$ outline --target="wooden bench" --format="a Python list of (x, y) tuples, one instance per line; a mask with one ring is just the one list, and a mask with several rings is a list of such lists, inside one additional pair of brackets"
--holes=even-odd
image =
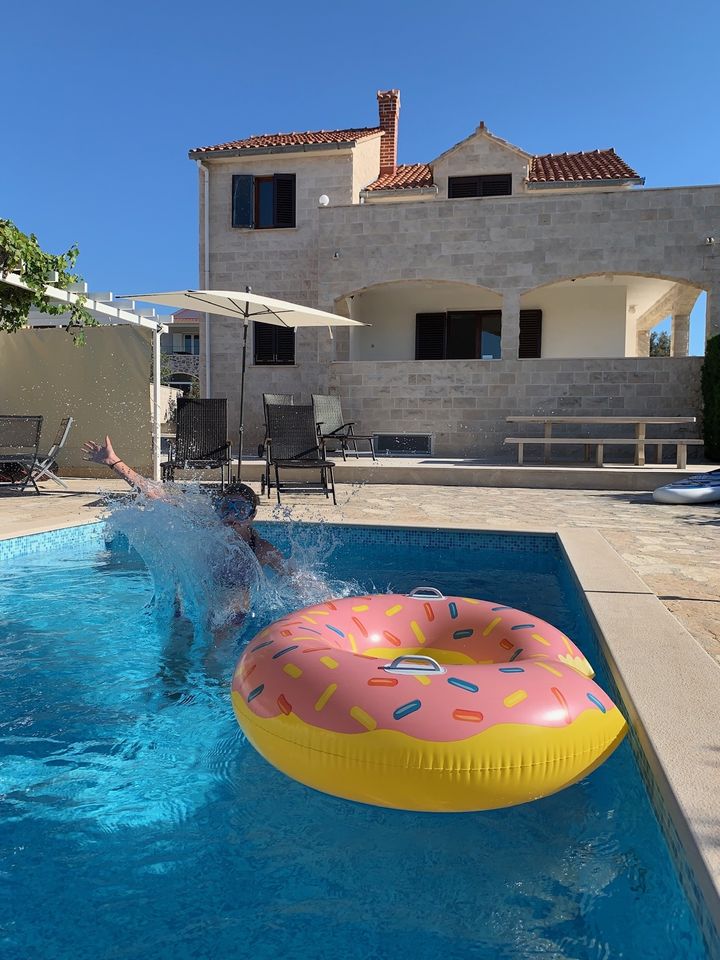
[(524, 461), (524, 445), (529, 444), (536, 444), (546, 446), (557, 444), (566, 445), (570, 444), (586, 446), (586, 451), (591, 446), (596, 446), (596, 465), (600, 467), (604, 466), (604, 445), (630, 445), (636, 448), (636, 463), (645, 464), (644, 449), (646, 445), (655, 445), (657, 449), (657, 463), (662, 464), (662, 449), (664, 445), (676, 445), (677, 455), (676, 461), (678, 469), (685, 469), (687, 465), (687, 445), (703, 445), (703, 440), (684, 438), (654, 438), (648, 439), (628, 438), (588, 437), (576, 438), (543, 436), (544, 437), (508, 437), (504, 439), (504, 444), (518, 445), (518, 464), (522, 465)]

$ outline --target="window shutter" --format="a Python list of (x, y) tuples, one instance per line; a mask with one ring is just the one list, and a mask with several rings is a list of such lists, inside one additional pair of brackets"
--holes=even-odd
[(518, 357), (522, 359), (541, 358), (542, 338), (542, 310), (521, 310), (519, 316), (519, 346)]
[(279, 364), (293, 364), (295, 361), (295, 332), (294, 328), (275, 327), (276, 337), (276, 354), (275, 361)]
[(296, 223), (295, 213), (296, 183), (296, 178), (294, 174), (275, 174), (273, 178), (274, 182), (274, 227), (295, 227)]
[(463, 198), (476, 197), (480, 195), (479, 184), (479, 178), (476, 176), (469, 176), (465, 177), (450, 177), (448, 180), (448, 198)]
[(485, 175), (480, 178), (481, 196), (498, 196), (511, 195), (512, 191), (512, 179), (511, 174), (504, 174), (500, 175)]
[(259, 322), (253, 323), (254, 331), (254, 360), (255, 364), (269, 364), (274, 362), (274, 338), (272, 325)]
[(415, 360), (444, 359), (445, 355), (446, 323), (446, 313), (441, 313), (416, 314), (416, 331)]
[(250, 175), (232, 175), (232, 227), (254, 227), (254, 205), (253, 201), (254, 193), (254, 177)]

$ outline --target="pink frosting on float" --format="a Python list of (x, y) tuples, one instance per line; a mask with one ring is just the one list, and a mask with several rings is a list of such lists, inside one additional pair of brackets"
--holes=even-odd
[[(545, 727), (564, 727), (589, 708), (606, 712), (615, 708), (611, 700), (590, 678), (591, 669), (580, 650), (557, 628), (527, 613), (495, 603), (455, 597), (437, 599), (391, 594), (338, 599), (302, 609), (272, 624), (249, 643), (236, 669), (232, 687), (258, 716), (269, 718), (292, 713), (309, 725), (340, 733), (361, 733), (373, 729), (396, 730), (426, 741), (459, 741), (503, 722)], [(409, 649), (437, 659), (466, 658), (466, 663), (443, 663), (444, 673), (418, 676), (390, 674), (384, 668), (389, 662), (367, 653), (378, 648), (395, 657)]]

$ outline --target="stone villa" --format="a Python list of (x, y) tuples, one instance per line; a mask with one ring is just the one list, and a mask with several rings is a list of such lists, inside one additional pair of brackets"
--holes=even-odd
[[(701, 358), (688, 355), (689, 315), (700, 293), (707, 292), (707, 336), (720, 332), (720, 185), (645, 189), (643, 179), (612, 149), (534, 156), (490, 133), (482, 122), (472, 134), (428, 163), (397, 164), (399, 90), (378, 92), (379, 124), (340, 130), (254, 136), (189, 151), (199, 168), (200, 287), (254, 291), (351, 316), (369, 326), (331, 332), (291, 331), (255, 323), (249, 356), (246, 414), (247, 450), (263, 435), (261, 392), (293, 393), (307, 403), (311, 393), (336, 393), (360, 432), (413, 437), (403, 447), (442, 456), (502, 457), (508, 414), (698, 415)], [(241, 327), (216, 316), (200, 320), (200, 377), (203, 396), (228, 396), (231, 419), (237, 412), (241, 356)], [(666, 317), (672, 317), (672, 357), (648, 357), (649, 331)]]

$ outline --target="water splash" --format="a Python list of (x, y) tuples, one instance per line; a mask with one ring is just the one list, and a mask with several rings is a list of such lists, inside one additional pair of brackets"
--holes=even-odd
[(321, 523), (310, 528), (294, 523), (292, 510), (284, 506), (276, 517), (278, 530), (269, 535), (286, 558), (284, 570), (277, 572), (261, 565), (251, 547), (230, 527), (222, 522), (215, 509), (215, 496), (201, 485), (169, 486), (163, 499), (142, 496), (112, 500), (108, 505), (107, 529), (111, 538), (124, 540), (142, 559), (152, 577), (154, 590), (153, 613), (164, 625), (181, 616), (192, 623), (196, 635), (216, 643), (253, 635), (261, 626), (297, 608), (327, 599), (361, 591), (356, 583), (332, 578), (331, 556), (339, 546), (329, 528)]

